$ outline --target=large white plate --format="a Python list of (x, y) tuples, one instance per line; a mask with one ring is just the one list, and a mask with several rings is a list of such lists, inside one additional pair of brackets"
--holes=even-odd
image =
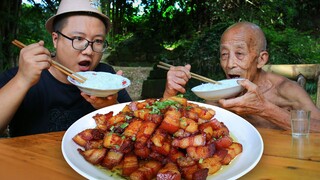
[[(208, 177), (207, 179), (237, 179), (246, 174), (256, 166), (262, 156), (264, 145), (261, 136), (255, 128), (243, 118), (231, 112), (219, 107), (191, 101), (193, 103), (195, 103), (205, 107), (214, 109), (216, 112), (215, 116), (219, 121), (224, 122), (231, 132), (232, 136), (235, 140), (243, 145), (243, 152), (232, 161), (230, 165), (226, 166), (221, 170), (215, 174)], [(112, 111), (116, 114), (124, 107), (126, 103), (123, 103), (100, 109), (88, 114), (77, 121), (71, 126), (68, 129), (64, 135), (62, 141), (62, 152), (65, 159), (72, 168), (81, 175), (88, 179), (115, 179), (111, 175), (87, 162), (79, 153), (77, 150), (80, 146), (73, 142), (72, 138), (81, 131), (88, 128), (94, 128), (96, 125), (93, 116), (98, 113), (107, 113)]]

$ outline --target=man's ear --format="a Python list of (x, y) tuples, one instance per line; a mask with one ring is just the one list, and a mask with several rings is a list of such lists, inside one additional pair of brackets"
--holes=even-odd
[(52, 39), (54, 47), (55, 49), (56, 47), (56, 46), (58, 38), (58, 34), (56, 32), (52, 32)]
[(260, 52), (258, 60), (257, 68), (259, 68), (259, 69), (263, 67), (268, 61), (269, 57), (269, 55), (267, 51), (263, 51), (261, 52)]

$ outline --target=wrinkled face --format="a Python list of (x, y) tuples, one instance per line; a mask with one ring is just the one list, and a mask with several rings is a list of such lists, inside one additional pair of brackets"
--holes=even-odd
[(253, 40), (253, 36), (250, 36), (250, 32), (239, 29), (231, 29), (224, 33), (221, 39), (220, 46), (220, 60), (221, 66), (225, 73), (227, 78), (239, 78), (239, 77), (248, 79), (252, 82), (257, 72), (257, 66), (259, 54), (256, 49), (256, 45)]
[[(70, 69), (76, 72), (80, 71), (84, 71), (93, 70), (99, 63), (103, 54), (104, 53), (98, 53), (93, 51), (91, 44), (84, 50), (77, 50), (72, 47), (72, 41), (56, 33), (52, 33), (55, 49), (56, 47), (56, 60)], [(83, 15), (69, 16), (66, 25), (61, 29), (61, 33), (73, 39), (75, 38), (80, 39), (84, 38), (90, 41), (104, 41), (106, 36), (106, 31), (105, 26), (101, 20), (95, 17)]]

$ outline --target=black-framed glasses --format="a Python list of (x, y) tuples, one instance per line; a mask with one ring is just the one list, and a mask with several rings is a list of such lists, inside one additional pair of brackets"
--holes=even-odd
[(90, 41), (84, 38), (80, 37), (71, 38), (65, 35), (59, 31), (57, 31), (55, 32), (61, 35), (67, 39), (71, 40), (72, 42), (72, 47), (77, 50), (85, 50), (91, 43), (91, 47), (94, 52), (101, 53), (105, 51), (108, 46), (108, 42), (105, 40), (98, 40)]

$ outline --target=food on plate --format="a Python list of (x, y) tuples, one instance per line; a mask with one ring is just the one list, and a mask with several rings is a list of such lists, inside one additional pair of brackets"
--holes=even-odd
[(143, 101), (135, 101), (128, 104), (116, 115), (112, 111), (105, 114), (97, 114), (93, 117), (96, 123), (96, 127), (91, 129), (85, 129), (73, 137), (73, 141), (79, 145), (78, 151), (86, 160), (92, 164), (112, 171), (116, 171), (121, 176), (128, 179), (204, 179), (220, 170), (222, 166), (227, 165), (239, 154), (242, 152), (242, 146), (239, 142), (235, 142), (226, 126), (215, 117), (215, 111), (211, 109), (202, 107), (197, 104), (188, 101), (184, 97), (176, 96), (164, 99), (147, 99)]

